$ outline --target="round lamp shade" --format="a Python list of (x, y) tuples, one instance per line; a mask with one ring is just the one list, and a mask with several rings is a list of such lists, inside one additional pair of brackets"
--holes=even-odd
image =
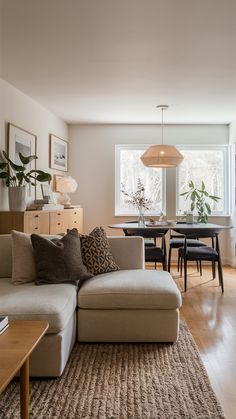
[(61, 177), (57, 182), (57, 191), (63, 193), (74, 193), (77, 188), (77, 183), (75, 179), (70, 176), (63, 176), (65, 177)]
[(181, 162), (182, 162), (183, 158), (182, 154), (176, 149), (176, 147), (169, 145), (152, 145), (145, 151), (141, 157), (141, 159), (144, 165), (148, 167), (159, 168), (170, 168), (178, 166)]

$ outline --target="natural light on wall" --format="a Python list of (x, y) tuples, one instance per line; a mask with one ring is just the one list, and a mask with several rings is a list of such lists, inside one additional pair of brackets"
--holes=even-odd
[(129, 192), (134, 192), (137, 188), (137, 181), (139, 177), (145, 186), (145, 194), (146, 198), (150, 198), (152, 201), (152, 208), (144, 214), (149, 215), (159, 215), (164, 210), (163, 205), (163, 196), (164, 182), (163, 169), (158, 169), (148, 168), (144, 166), (140, 158), (144, 151), (149, 146), (135, 145), (128, 146), (126, 145), (116, 145), (116, 173), (115, 177), (116, 181), (116, 194), (115, 215), (126, 215), (135, 216), (139, 214), (136, 209), (131, 207), (125, 202), (125, 198), (121, 191), (121, 185), (123, 184), (125, 189)]
[(224, 146), (207, 147), (197, 146), (188, 146), (190, 147), (179, 148), (184, 157), (184, 159), (177, 171), (177, 214), (181, 214), (185, 211), (188, 211), (190, 206), (189, 201), (186, 201), (184, 197), (180, 197), (179, 194), (189, 189), (188, 186), (190, 180), (200, 187), (202, 181), (204, 181), (207, 191), (212, 195), (219, 196), (221, 199), (217, 202), (213, 202), (211, 205), (212, 211), (212, 215), (226, 215), (228, 212), (228, 193), (229, 189), (228, 174), (228, 149)]

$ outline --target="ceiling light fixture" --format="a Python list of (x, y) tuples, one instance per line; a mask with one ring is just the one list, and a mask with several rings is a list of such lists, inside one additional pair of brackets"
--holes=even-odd
[(163, 145), (163, 130), (164, 126), (163, 121), (163, 112), (168, 109), (168, 105), (158, 105), (157, 108), (162, 110), (162, 143), (157, 145), (152, 145), (145, 151), (141, 157), (143, 164), (148, 167), (157, 168), (172, 168), (178, 166), (182, 162), (183, 158), (182, 154), (177, 150), (175, 146), (171, 145)]

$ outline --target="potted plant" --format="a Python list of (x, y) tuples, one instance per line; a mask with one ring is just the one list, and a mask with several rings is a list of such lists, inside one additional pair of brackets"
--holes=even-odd
[(32, 161), (37, 159), (37, 156), (33, 155), (29, 156), (25, 156), (19, 153), (19, 158), (22, 164), (23, 165), (18, 165), (13, 162), (8, 156), (5, 151), (2, 151), (2, 160), (0, 163), (0, 179), (5, 180), (5, 183), (8, 188), (9, 196), (9, 207), (11, 211), (25, 211), (27, 206), (27, 185), (35, 186), (36, 181), (41, 182), (51, 182), (51, 175), (41, 170), (31, 170), (27, 171), (26, 166)]
[(125, 189), (124, 184), (121, 184), (121, 193), (126, 197), (125, 202), (132, 206), (137, 208), (139, 213), (139, 225), (145, 226), (144, 213), (145, 211), (150, 209), (152, 202), (151, 200), (145, 197), (145, 188), (140, 178), (138, 178), (137, 185), (137, 190), (134, 192), (127, 192)]
[(197, 221), (200, 223), (207, 223), (208, 219), (208, 217), (211, 213), (211, 209), (210, 202), (213, 201), (217, 202), (222, 198), (212, 195), (210, 195), (206, 190), (204, 181), (201, 182), (201, 188), (197, 188), (192, 180), (189, 183), (189, 190), (180, 194), (180, 196), (185, 196), (185, 200), (190, 199), (191, 203), (191, 204), (190, 208), (192, 213), (195, 209), (197, 211), (198, 215)]

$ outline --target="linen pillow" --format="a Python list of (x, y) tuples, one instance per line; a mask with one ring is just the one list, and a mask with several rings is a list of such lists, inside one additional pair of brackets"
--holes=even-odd
[(81, 254), (79, 235), (77, 229), (70, 230), (70, 231), (60, 239), (55, 239), (50, 241), (42, 237), (35, 234), (30, 235), (34, 251), (35, 264), (36, 268), (36, 279), (35, 281), (36, 285), (47, 284), (69, 283), (76, 284), (81, 280), (84, 280), (92, 277), (93, 275), (87, 271), (87, 269), (83, 262)]
[[(34, 254), (32, 245), (31, 240), (31, 236), (32, 235), (17, 231), (13, 230), (11, 231), (12, 245), (12, 282), (14, 285), (18, 285), (30, 282), (34, 282), (36, 278), (36, 272), (35, 267)], [(56, 238), (61, 236), (55, 236), (44, 235), (44, 237), (50, 239), (53, 237)]]
[(83, 262), (86, 266), (89, 272), (95, 275), (106, 273), (119, 270), (119, 268), (115, 261), (111, 252), (111, 248), (104, 229), (101, 227), (97, 227), (88, 235), (80, 235), (81, 245), (81, 251)]

